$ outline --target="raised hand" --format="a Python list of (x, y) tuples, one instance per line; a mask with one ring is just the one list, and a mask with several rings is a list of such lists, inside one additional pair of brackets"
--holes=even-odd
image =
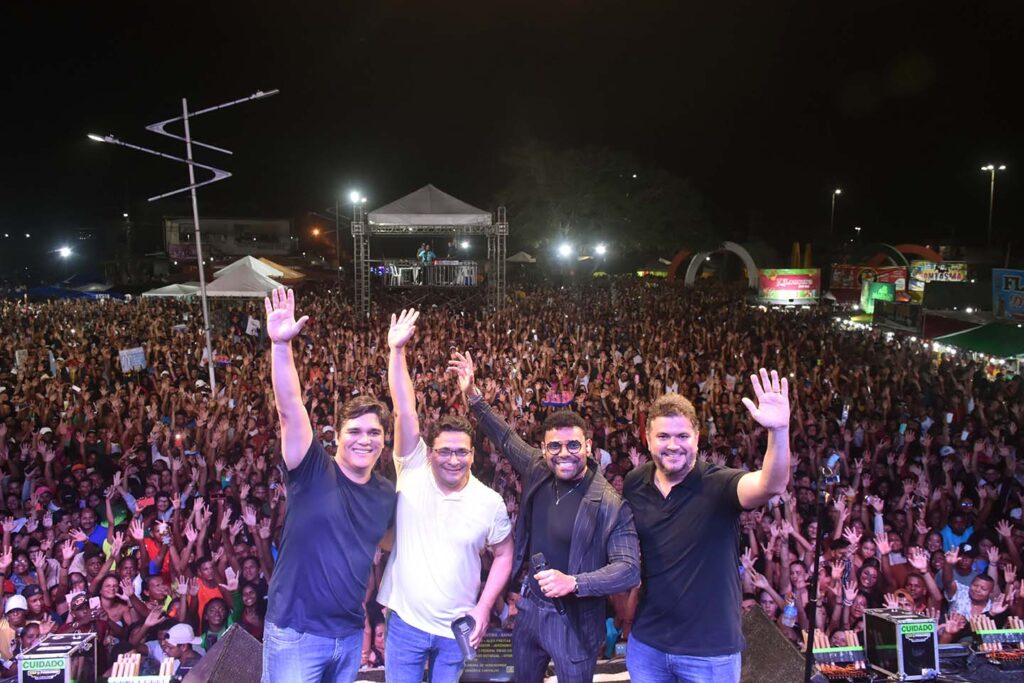
[(219, 584), (220, 587), (224, 589), (229, 593), (233, 593), (238, 589), (239, 583), (239, 576), (232, 567), (227, 567), (225, 573), (226, 583)]
[(924, 549), (917, 547), (913, 547), (909, 550), (908, 557), (908, 561), (915, 570), (922, 573), (926, 572), (928, 568), (928, 557)]
[(861, 534), (857, 532), (853, 527), (845, 528), (841, 536), (848, 541), (850, 546), (851, 551), (855, 551), (858, 547), (861, 538)]
[(995, 565), (999, 562), (1000, 552), (998, 546), (994, 546), (989, 547), (986, 553), (989, 564)]
[(143, 542), (145, 533), (143, 524), (141, 518), (134, 518), (129, 524), (128, 531), (131, 538), (138, 543)]
[(884, 533), (875, 537), (875, 540), (879, 556), (884, 556), (890, 554), (891, 550), (891, 546), (886, 535)]
[(264, 518), (260, 523), (258, 529), (258, 533), (259, 537), (263, 540), (269, 540), (271, 536), (272, 532), (271, 526), (271, 522), (270, 518)]
[(750, 376), (751, 384), (758, 404), (744, 396), (742, 401), (753, 419), (765, 428), (770, 429), (788, 428), (790, 420), (790, 406), (788, 394), (788, 380), (784, 377), (780, 378), (776, 370), (771, 371), (770, 378), (768, 371), (763, 368), (760, 371), (760, 379), (756, 373)]
[(464, 355), (453, 350), (451, 360), (450, 358), (448, 370), (457, 373), (459, 388), (461, 392), (468, 395), (475, 386), (475, 366), (471, 354), (467, 351)]
[(61, 555), (64, 562), (71, 562), (77, 553), (74, 541), (69, 538), (64, 541), (61, 546)]
[(257, 520), (255, 507), (248, 505), (244, 505), (242, 509), (242, 521), (244, 521), (245, 525), (251, 528), (256, 526)]
[(946, 563), (950, 565), (954, 565), (958, 562), (959, 558), (959, 547), (955, 547), (946, 553), (945, 552), (945, 557)]
[(134, 586), (132, 580), (124, 577), (120, 582), (120, 597), (126, 602), (130, 603), (131, 597), (134, 596)]
[(194, 544), (198, 536), (198, 532), (191, 522), (188, 522), (184, 530), (184, 534), (187, 540), (190, 544)]
[(9, 546), (4, 548), (0, 553), (0, 574), (6, 574), (12, 563), (13, 547)]
[(273, 343), (287, 343), (297, 336), (308, 320), (308, 316), (303, 316), (296, 322), (295, 313), (294, 290), (281, 287), (272, 291), (271, 297), (265, 299), (265, 306), (267, 317), (267, 333)]
[(1008, 520), (1003, 519), (999, 521), (995, 526), (995, 529), (999, 536), (1009, 540), (1012, 536), (1012, 527)]
[(71, 538), (75, 541), (84, 543), (89, 541), (89, 537), (79, 528), (77, 529), (72, 529), (69, 533)]
[(899, 601), (897, 597), (892, 593), (886, 593), (884, 596), (884, 601), (886, 609), (899, 609)]
[(189, 586), (188, 576), (184, 575), (179, 575), (176, 580), (173, 587), (176, 594), (180, 597), (182, 597), (188, 594)]
[(409, 309), (403, 309), (399, 315), (392, 314), (391, 319), (391, 323), (388, 334), (388, 344), (391, 349), (402, 349), (414, 335), (416, 331), (416, 322), (420, 314), (417, 310), (411, 308)]
[(956, 612), (950, 612), (947, 616), (945, 624), (945, 629), (947, 634), (957, 633), (963, 630), (967, 624), (967, 620), (965, 616)]

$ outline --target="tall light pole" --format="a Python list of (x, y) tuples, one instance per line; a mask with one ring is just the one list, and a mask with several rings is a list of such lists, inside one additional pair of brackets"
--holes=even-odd
[(980, 168), (982, 171), (990, 173), (991, 180), (990, 183), (990, 195), (987, 232), (988, 240), (988, 246), (992, 246), (993, 213), (996, 172), (1005, 170), (1006, 166), (1002, 164), (997, 166), (993, 164), (989, 164)]
[(834, 235), (834, 227), (837, 197), (842, 194), (842, 190), (840, 188), (836, 188), (832, 193), (831, 198), (830, 228), (830, 236)]

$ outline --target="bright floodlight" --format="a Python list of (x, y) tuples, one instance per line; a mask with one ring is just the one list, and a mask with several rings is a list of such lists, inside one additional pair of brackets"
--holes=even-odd
[(103, 137), (99, 135), (95, 134), (88, 134), (87, 137), (91, 140), (95, 141), (96, 142), (103, 142), (105, 141)]
[(128, 218), (129, 216), (130, 215), (126, 212), (125, 212), (122, 214), (124, 218)]
[(72, 254), (72, 249), (66, 246), (63, 246), (59, 248), (58, 252), (61, 257), (65, 259), (69, 258)]
[(567, 257), (571, 255), (573, 250), (572, 245), (568, 243), (562, 243), (558, 248), (558, 254), (562, 257)]
[(834, 194), (836, 195), (840, 195), (842, 194), (842, 190), (839, 188), (838, 188), (834, 190)]
[(350, 202), (354, 204), (360, 202), (360, 193), (357, 191), (352, 191), (349, 196)]
[(605, 255), (607, 252), (607, 246), (602, 243), (596, 244), (595, 250), (596, 254), (601, 255)]
[(461, 248), (465, 250), (469, 248), (470, 244), (468, 240), (463, 240), (460, 244)]

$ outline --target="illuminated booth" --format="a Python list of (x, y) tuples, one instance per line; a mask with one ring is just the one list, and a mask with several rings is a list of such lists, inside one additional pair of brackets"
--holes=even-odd
[[(501, 310), (505, 299), (506, 267), (508, 225), (505, 207), (498, 207), (496, 216), (473, 206), (429, 184), (403, 197), (366, 214), (359, 204), (355, 204), (352, 224), (356, 311), (364, 317), (369, 317), (371, 298), (371, 275), (373, 271), (382, 276), (386, 288), (420, 287), (446, 291), (453, 296), (486, 294), (487, 307), (493, 311)], [(412, 237), (421, 241), (425, 237), (440, 237), (454, 239), (466, 236), (485, 236), (487, 240), (487, 256), (485, 261), (465, 258), (435, 258), (427, 265), (416, 259), (386, 259), (374, 262), (370, 258), (370, 235), (383, 235)]]

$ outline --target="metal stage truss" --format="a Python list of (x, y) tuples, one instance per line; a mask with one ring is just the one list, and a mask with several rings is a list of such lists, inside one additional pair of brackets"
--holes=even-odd
[[(371, 306), (371, 276), (370, 241), (371, 235), (456, 237), (461, 236), (485, 236), (487, 240), (487, 259), (484, 269), (487, 308), (492, 312), (500, 312), (504, 307), (506, 299), (506, 266), (508, 226), (506, 207), (498, 207), (495, 220), (488, 224), (450, 225), (383, 225), (370, 222), (362, 206), (355, 205), (351, 227), (353, 238), (354, 302), (356, 313), (365, 319), (369, 317)], [(448, 291), (478, 290), (478, 287), (451, 287)]]

